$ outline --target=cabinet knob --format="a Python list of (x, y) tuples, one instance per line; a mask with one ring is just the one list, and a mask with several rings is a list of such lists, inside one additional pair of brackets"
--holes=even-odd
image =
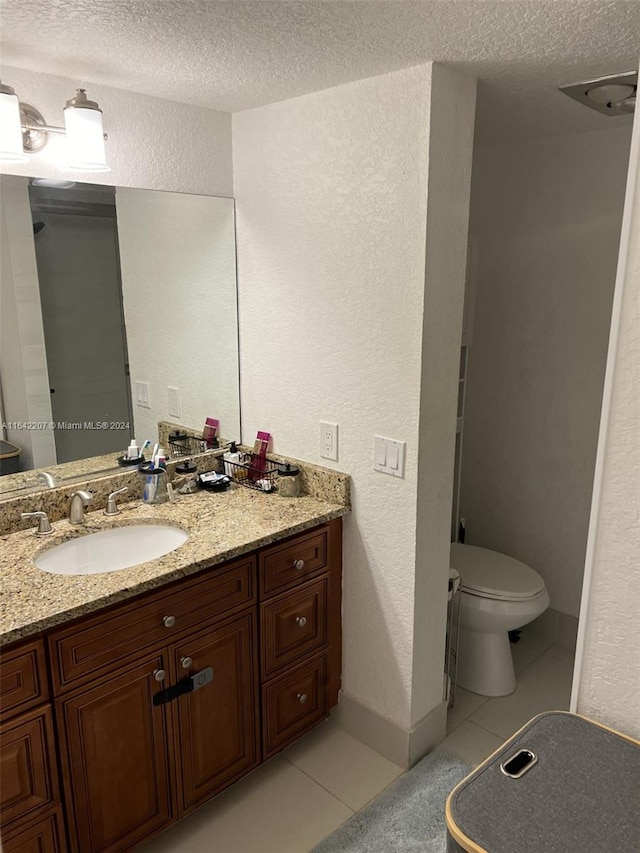
[(305, 627), (307, 623), (306, 617), (302, 616), (298, 616), (297, 618), (296, 616), (296, 621), (297, 625), (301, 628)]
[(300, 704), (302, 704), (306, 703), (307, 699), (307, 695), (304, 693), (297, 693), (297, 698)]
[(305, 564), (303, 560), (296, 560), (295, 559), (294, 564), (295, 569), (299, 570), (303, 569)]
[(183, 657), (182, 657), (180, 662), (182, 667), (187, 670), (192, 666), (193, 662), (191, 657), (189, 656), (185, 656)]
[(170, 628), (174, 627), (176, 623), (176, 619), (174, 616), (168, 615), (170, 616), (165, 616), (163, 619), (163, 623), (165, 627)]
[(155, 669), (153, 674), (154, 678), (157, 682), (161, 682), (164, 681), (166, 675), (165, 670), (161, 669), (157, 669), (156, 671)]

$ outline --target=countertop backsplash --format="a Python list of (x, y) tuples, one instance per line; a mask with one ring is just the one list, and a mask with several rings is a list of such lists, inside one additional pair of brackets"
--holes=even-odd
[[(35, 525), (33, 519), (21, 520), (21, 513), (40, 511), (45, 511), (52, 523), (68, 517), (71, 495), (79, 489), (89, 490), (93, 495), (93, 499), (87, 510), (88, 514), (106, 508), (107, 495), (124, 486), (128, 488), (127, 492), (119, 496), (119, 503), (123, 505), (135, 500), (141, 500), (145, 479), (136, 469), (120, 468), (103, 473), (93, 474), (87, 471), (87, 460), (78, 460), (78, 474), (74, 476), (73, 463), (67, 463), (65, 469), (66, 481), (52, 488), (18, 495), (0, 501), (0, 536), (27, 529)], [(322, 501), (326, 501), (350, 508), (350, 477), (344, 473), (278, 454), (268, 454), (268, 460), (281, 463), (289, 463), (299, 468), (302, 482), (302, 494)], [(189, 457), (196, 463), (199, 473), (222, 469), (222, 456), (226, 442), (222, 442), (219, 450)], [(168, 451), (168, 435), (177, 429), (194, 436), (202, 434), (177, 424), (161, 421), (158, 425), (160, 444)], [(117, 466), (118, 454), (110, 454), (99, 459), (94, 467), (102, 469)], [(167, 462), (167, 473), (170, 481), (174, 477), (175, 466), (180, 460), (174, 458)], [(279, 500), (276, 493), (268, 496), (268, 500)], [(240, 445), (238, 449), (250, 452), (252, 448)], [(179, 500), (189, 500), (189, 496), (180, 496)]]

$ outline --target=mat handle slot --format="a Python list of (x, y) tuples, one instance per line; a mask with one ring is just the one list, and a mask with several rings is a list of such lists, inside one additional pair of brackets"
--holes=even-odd
[(520, 749), (499, 765), (502, 773), (510, 778), (516, 779), (520, 778), (538, 762), (537, 756), (529, 749), (524, 748)]

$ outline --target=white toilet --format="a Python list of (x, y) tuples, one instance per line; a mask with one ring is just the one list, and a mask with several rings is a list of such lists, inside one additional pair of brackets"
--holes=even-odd
[(466, 689), (485, 696), (503, 696), (515, 691), (516, 682), (508, 632), (522, 627), (544, 612), (549, 605), (549, 596), (542, 577), (529, 566), (504, 554), (474, 546), (453, 543), (451, 547), (450, 566), (460, 574), (460, 628), (457, 661), (457, 684)]

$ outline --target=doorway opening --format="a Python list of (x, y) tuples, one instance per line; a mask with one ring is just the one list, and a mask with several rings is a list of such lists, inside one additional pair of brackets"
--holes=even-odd
[(57, 463), (67, 462), (122, 450), (123, 435), (128, 435), (132, 421), (132, 410), (119, 257), (114, 187), (85, 185), (64, 189), (31, 185), (29, 189), (39, 286)]
[(510, 647), (516, 675), (516, 690), (509, 695), (489, 697), (457, 686), (449, 716), (449, 732), (464, 724), (505, 738), (538, 712), (552, 708), (569, 708), (607, 352), (631, 139), (631, 121), (598, 130), (475, 146), (473, 163), (465, 324), (461, 362), (451, 541), (509, 556), (534, 570), (543, 581), (551, 602), (544, 612), (512, 634)]

